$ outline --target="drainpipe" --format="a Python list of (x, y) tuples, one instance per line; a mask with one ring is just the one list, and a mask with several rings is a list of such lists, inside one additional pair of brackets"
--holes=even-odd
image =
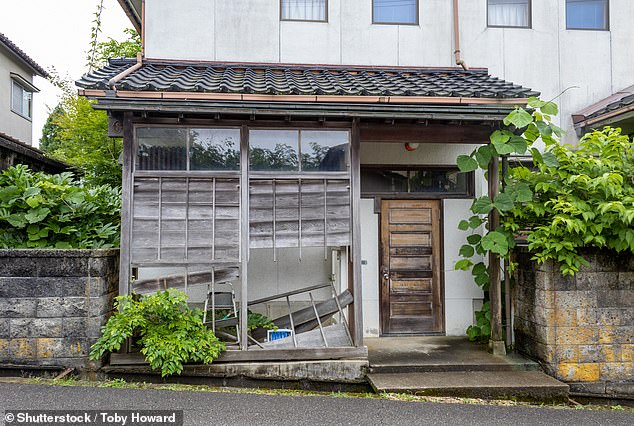
[(468, 66), (465, 61), (461, 57), (460, 43), (459, 26), (459, 19), (458, 0), (453, 0), (453, 15), (454, 23), (453, 27), (454, 31), (454, 43), (455, 51), (454, 49), (455, 60), (455, 64), (461, 66), (465, 70), (469, 70)]
[(108, 86), (109, 86), (116, 91), (115, 85), (120, 81), (132, 73), (136, 71), (142, 67), (143, 53), (139, 52), (137, 55), (137, 63), (115, 76), (108, 81)]

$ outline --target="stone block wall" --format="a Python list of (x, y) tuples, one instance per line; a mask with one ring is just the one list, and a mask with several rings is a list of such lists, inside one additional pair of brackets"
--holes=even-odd
[(53, 366), (83, 369), (87, 367), (90, 347), (100, 335), (100, 329), (105, 323), (112, 310), (113, 299), (118, 293), (119, 249), (105, 249), (101, 250), (0, 250), (0, 367), (27, 366)]
[(517, 252), (518, 267), (515, 273), (514, 301), (515, 311), (514, 317), (516, 346), (519, 351), (541, 362), (546, 371), (553, 376), (571, 385), (571, 392), (611, 396), (634, 395), (634, 256), (600, 251), (589, 251), (583, 254), (591, 266), (582, 268), (574, 277), (563, 277), (557, 264), (550, 261), (540, 265), (530, 260), (531, 256), (525, 248), (519, 248)]

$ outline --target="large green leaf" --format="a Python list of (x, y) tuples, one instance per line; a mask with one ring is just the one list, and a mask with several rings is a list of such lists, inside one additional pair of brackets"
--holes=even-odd
[(15, 186), (7, 186), (7, 187), (0, 189), (0, 201), (4, 204), (10, 204), (21, 196), (21, 191)]
[(468, 257), (466, 258), (472, 257), (475, 253), (475, 249), (470, 245), (462, 245), (459, 251), (459, 255), (463, 257)]
[(553, 116), (558, 114), (558, 105), (553, 102), (548, 102), (542, 106), (541, 109), (542, 113), (550, 115), (554, 115)]
[(462, 231), (465, 231), (469, 229), (469, 225), (470, 225), (468, 221), (466, 220), (461, 220), (458, 225), (458, 229)]
[(27, 221), (32, 224), (35, 223), (40, 222), (46, 218), (50, 212), (51, 211), (47, 208), (39, 207), (41, 208), (33, 209), (28, 213), (24, 216)]
[(559, 163), (556, 156), (551, 152), (546, 152), (542, 154), (543, 163), (547, 166), (550, 167), (558, 167)]
[(493, 155), (491, 147), (488, 145), (479, 147), (475, 154), (475, 158), (478, 164), (482, 169), (486, 169)]
[(500, 193), (495, 197), (494, 204), (495, 207), (498, 211), (503, 212), (511, 210), (514, 206), (513, 198), (510, 194), (506, 193)]
[(493, 145), (498, 155), (507, 155), (512, 153), (515, 152), (515, 149), (511, 144), (507, 143), (500, 143), (496, 144), (494, 143)]
[(510, 132), (506, 130), (496, 130), (491, 134), (490, 139), (493, 144), (499, 144), (507, 142), (512, 136), (513, 134)]
[(467, 237), (467, 239), (468, 243), (473, 245), (478, 244), (481, 240), (482, 236), (478, 234), (473, 234)]
[(524, 183), (519, 183), (511, 187), (507, 187), (507, 190), (510, 190), (516, 202), (522, 203), (531, 201), (533, 198), (533, 193), (530, 188), (528, 184)]
[(7, 217), (6, 216), (6, 221), (14, 227), (20, 229), (24, 228), (27, 224), (27, 222), (24, 216), (25, 215), (17, 214), (12, 214)]
[(489, 197), (483, 196), (474, 201), (471, 208), (471, 211), (476, 214), (487, 214), (493, 209), (493, 205)]
[(542, 136), (546, 136), (549, 137), (552, 135), (553, 131), (549, 124), (543, 121), (537, 120), (534, 123), (537, 128)]
[(546, 102), (536, 97), (529, 97), (527, 104), (532, 108), (540, 108), (546, 104)]
[(463, 172), (470, 172), (476, 170), (478, 167), (478, 163), (475, 159), (470, 156), (466, 155), (460, 155), (457, 159), (457, 165), (460, 171)]
[(522, 108), (518, 108), (513, 111), (503, 120), (504, 124), (508, 126), (508, 125), (512, 124), (519, 129), (523, 128), (527, 126), (533, 122), (533, 116)]
[(463, 259), (455, 263), (455, 270), (462, 270), (466, 271), (467, 270), (471, 267), (473, 263), (468, 259)]
[(509, 145), (514, 148), (513, 149), (515, 153), (522, 154), (526, 153), (527, 148), (528, 146), (527, 142), (523, 137), (514, 135), (511, 139), (510, 138)]
[(475, 215), (470, 218), (469, 219), (469, 224), (470, 228), (475, 229), (482, 225), (483, 222), (484, 224), (484, 220), (480, 218), (480, 216)]
[(509, 248), (508, 241), (505, 235), (497, 231), (491, 231), (482, 238), (481, 244), (483, 249), (501, 255), (507, 255)]

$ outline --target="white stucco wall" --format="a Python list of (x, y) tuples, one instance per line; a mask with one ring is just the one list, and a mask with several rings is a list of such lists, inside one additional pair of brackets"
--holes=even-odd
[[(442, 247), (444, 259), (445, 327), (447, 335), (464, 335), (467, 327), (473, 322), (474, 308), (483, 298), (483, 293), (474, 283), (470, 272), (454, 271), (454, 264), (459, 259), (458, 252), (461, 245), (465, 243), (467, 233), (457, 229), (458, 221), (470, 216), (471, 199), (447, 199), (442, 201), (443, 215), (442, 225), (444, 237)], [(379, 215), (374, 212), (374, 199), (362, 199), (360, 205), (363, 302), (364, 334), (369, 337), (378, 336), (380, 332), (379, 301)], [(391, 164), (428, 165), (432, 164), (453, 165), (458, 154), (471, 152), (474, 146), (454, 144), (421, 144), (417, 150), (412, 152), (406, 151), (403, 144), (369, 143), (361, 145), (361, 164)], [(485, 186), (484, 176), (479, 173), (476, 177), (476, 195), (481, 195)]]
[(7, 50), (2, 46), (0, 46), (0, 132), (4, 133), (25, 143), (32, 144), (32, 121), (25, 118), (13, 112), (11, 108), (12, 80), (10, 74), (11, 72), (19, 75), (24, 79), (32, 83), (33, 78), (32, 71), (29, 70), (15, 59), (14, 55)]
[[(146, 0), (146, 57), (151, 58), (193, 60), (333, 64), (387, 65), (453, 67), (453, 41), (452, 2), (448, 0), (420, 0), (419, 25), (372, 25), (372, 0), (329, 0), (329, 19), (327, 23), (279, 21), (279, 0)], [(576, 140), (571, 124), (571, 114), (633, 83), (634, 57), (629, 52), (634, 41), (634, 0), (610, 0), (610, 31), (566, 30), (565, 13), (565, 0), (532, 0), (532, 29), (504, 28), (486, 28), (486, 0), (461, 0), (460, 5), (462, 56), (471, 67), (488, 67), (492, 75), (541, 91), (545, 99), (554, 98), (567, 89), (557, 100), (561, 107), (561, 120), (567, 132), (566, 143)]]

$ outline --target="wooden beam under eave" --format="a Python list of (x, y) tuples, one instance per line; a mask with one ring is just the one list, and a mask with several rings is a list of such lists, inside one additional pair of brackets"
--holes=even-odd
[(441, 143), (464, 144), (486, 144), (490, 141), (489, 137), (493, 130), (492, 127), (483, 125), (459, 125), (437, 124), (428, 125), (402, 124), (393, 124), (365, 123), (360, 126), (360, 137), (361, 143)]
[[(115, 95), (120, 98), (157, 99), (206, 100), (230, 100), (275, 102), (320, 103), (349, 103), (372, 104), (393, 104), (460, 105), (500, 105), (504, 106), (523, 105), (527, 103), (527, 98), (510, 98), (504, 99), (492, 98), (444, 97), (410, 96), (381, 96), (347, 95), (282, 95), (260, 94), (231, 93), (195, 92), (164, 92), (117, 90)], [(105, 96), (105, 92), (92, 89), (83, 90), (84, 96), (92, 96), (96, 97)]]

